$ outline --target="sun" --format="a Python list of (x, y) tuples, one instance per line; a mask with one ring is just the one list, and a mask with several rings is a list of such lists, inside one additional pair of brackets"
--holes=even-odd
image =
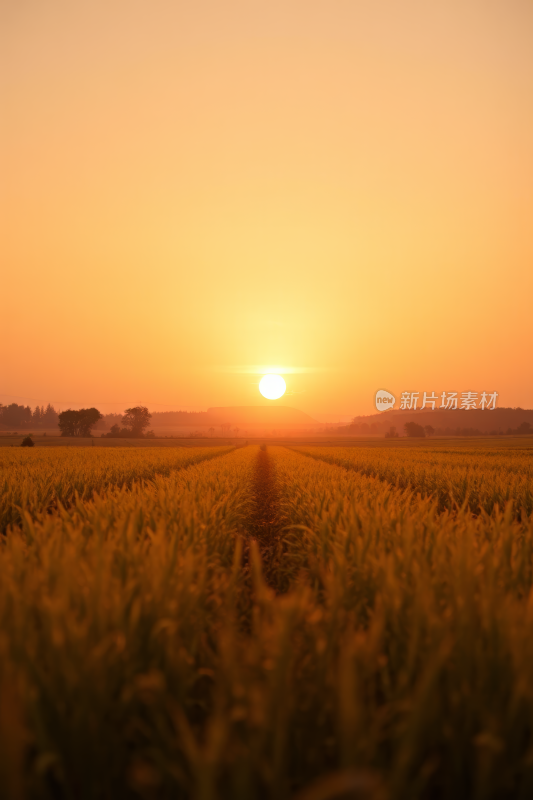
[(272, 374), (268, 374), (263, 376), (259, 384), (259, 391), (266, 399), (278, 399), (286, 392), (286, 384), (284, 380), (280, 375)]

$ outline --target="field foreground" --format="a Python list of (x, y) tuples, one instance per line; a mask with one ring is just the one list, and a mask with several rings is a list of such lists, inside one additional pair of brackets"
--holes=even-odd
[(97, 448), (1, 449), (0, 454), (0, 796), (8, 798), (151, 798), (324, 800), (350, 798), (374, 800), (532, 797), (533, 785), (533, 451), (518, 443), (515, 448), (453, 447), (374, 448), (297, 445), (289, 447)]

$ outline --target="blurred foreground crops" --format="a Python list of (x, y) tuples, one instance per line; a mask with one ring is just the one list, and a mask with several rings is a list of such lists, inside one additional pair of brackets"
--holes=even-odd
[[(108, 464), (115, 452), (98, 450), (84, 466), (85, 453), (29, 452), (6, 477), (7, 490), (20, 499), (18, 513), (9, 517), (0, 552), (0, 796), (12, 798), (193, 798), (197, 800), (389, 798), (530, 798), (533, 792), (533, 519), (526, 503), (531, 494), (531, 458), (527, 455), (443, 454), (428, 463), (420, 452), (376, 453), (374, 473), (357, 451), (299, 453), (282, 448), (245, 447), (199, 463), (156, 464), (145, 451), (128, 450)], [(269, 519), (274, 547), (252, 541), (262, 504), (256, 466), (260, 457), (271, 459), (276, 499), (276, 519)], [(76, 487), (51, 507), (48, 492), (37, 493), (39, 471), (52, 475), (56, 466), (69, 476), (89, 474), (91, 491), (83, 493), (83, 478), (67, 478)]]

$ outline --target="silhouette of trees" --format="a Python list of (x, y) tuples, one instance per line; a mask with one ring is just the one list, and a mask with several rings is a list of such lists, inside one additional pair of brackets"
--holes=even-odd
[(452, 436), (463, 436), (468, 437), (479, 436), (484, 435), (482, 431), (471, 427), (469, 428), (453, 428), (447, 427), (445, 428), (437, 428), (435, 431), (437, 435)]
[(106, 434), (100, 434), (104, 438), (155, 438), (155, 432), (151, 430), (145, 433), (145, 429), (148, 425), (151, 417), (152, 416), (146, 407), (139, 406), (127, 409), (121, 419), (122, 424), (126, 427), (122, 427), (117, 423), (112, 425), (110, 431)]
[(69, 409), (59, 414), (59, 427), (61, 431), (61, 436), (78, 437), (90, 437), (92, 427), (102, 418), (102, 414), (95, 408), (73, 410)]
[(12, 403), (12, 404), (0, 407), (0, 422), (5, 426), (12, 428), (17, 428), (32, 424), (32, 412), (30, 407)]
[(22, 440), (21, 445), (23, 447), (34, 447), (35, 445), (31, 437), (32, 436), (27, 436)]
[(385, 433), (385, 438), (398, 438), (399, 436), (395, 426), (391, 426), (388, 432)]
[(58, 422), (58, 415), (54, 408), (49, 403), (46, 408), (43, 406), (36, 406), (33, 413), (30, 406), (24, 406), (13, 403), (7, 406), (0, 405), (0, 426), (4, 428), (44, 427), (53, 428), (57, 426)]
[(122, 414), (118, 413), (109, 413), (104, 415), (103, 419), (97, 424), (97, 429), (103, 429), (108, 430), (115, 425), (120, 425), (122, 418)]
[(208, 430), (208, 434), (209, 433), (212, 439), (215, 433), (215, 429), (214, 427), (210, 427)]
[(425, 438), (425, 433), (424, 428), (416, 423), (412, 422), (408, 422), (404, 424), (404, 428), (408, 437)]
[(238, 427), (235, 427), (234, 430), (235, 437), (237, 437), (240, 430)]
[(139, 406), (126, 409), (124, 416), (122, 418), (122, 423), (129, 432), (129, 435), (136, 438), (143, 437), (145, 429), (146, 429), (152, 416), (146, 407)]
[(533, 433), (533, 430), (529, 422), (524, 422), (515, 429), (510, 428), (506, 431), (506, 435), (514, 435), (529, 434)]
[(41, 425), (44, 427), (50, 427), (55, 428), (58, 424), (58, 413), (52, 405), (49, 402), (45, 410), (44, 407), (41, 407)]
[(427, 425), (423, 427), (426, 434), (428, 437), (432, 436), (435, 432), (435, 430), (431, 425)]

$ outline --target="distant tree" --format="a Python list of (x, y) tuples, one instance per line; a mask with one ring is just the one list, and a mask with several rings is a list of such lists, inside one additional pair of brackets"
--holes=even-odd
[(238, 427), (235, 427), (234, 430), (235, 437), (237, 437), (240, 430)]
[(395, 426), (391, 426), (388, 432), (385, 433), (385, 438), (398, 438), (399, 434), (397, 433), (396, 428)]
[(425, 438), (425, 433), (424, 428), (416, 423), (412, 422), (407, 422), (404, 426), (406, 433), (407, 437)]
[(124, 416), (122, 418), (122, 424), (129, 430), (131, 437), (142, 437), (146, 428), (147, 428), (152, 415), (150, 413), (147, 407), (138, 406), (126, 409)]
[(36, 426), (40, 426), (42, 421), (42, 419), (44, 412), (44, 408), (42, 409), (38, 406), (36, 406), (32, 414), (32, 424)]
[(210, 435), (212, 439), (215, 433), (215, 429), (214, 427), (210, 427), (208, 430), (209, 435), (210, 433)]
[(23, 447), (33, 447), (35, 446), (31, 436), (27, 436), (22, 440), (21, 445)]
[(106, 429), (110, 429), (113, 425), (120, 425), (122, 418), (122, 414), (109, 413), (111, 414), (105, 414), (103, 418), (98, 425), (98, 427), (102, 427)]
[(150, 430), (145, 433), (145, 438), (148, 438), (153, 439), (151, 438), (156, 438), (156, 436), (153, 430)]
[(41, 423), (44, 427), (48, 427), (55, 428), (58, 424), (58, 414), (54, 407), (49, 403), (48, 404), (45, 410), (41, 409), (42, 412), (41, 417)]
[(424, 428), (425, 433), (428, 437), (432, 436), (435, 432), (435, 429), (430, 425), (425, 425)]
[(79, 412), (69, 409), (59, 414), (58, 424), (61, 432), (62, 437), (79, 435), (78, 430)]
[(107, 435), (110, 438), (116, 438), (120, 437), (121, 433), (121, 430), (119, 425), (118, 424), (114, 424)]
[(61, 431), (61, 436), (80, 437), (90, 437), (92, 427), (102, 418), (102, 414), (95, 408), (72, 410), (70, 409), (59, 414), (59, 419), (58, 423)]
[(533, 432), (531, 425), (529, 422), (523, 422), (522, 424), (517, 427), (516, 432), (518, 434), (529, 434)]
[(30, 407), (14, 403), (2, 407), (0, 420), (2, 424), (12, 428), (17, 428), (26, 426), (32, 424), (32, 412)]

